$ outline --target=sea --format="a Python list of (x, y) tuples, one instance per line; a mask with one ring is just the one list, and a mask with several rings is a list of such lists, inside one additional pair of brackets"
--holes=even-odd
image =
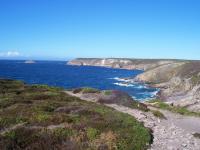
[(0, 78), (12, 79), (21, 80), (29, 84), (45, 84), (51, 86), (61, 87), (65, 89), (72, 89), (82, 87), (89, 87), (96, 88), (102, 90), (120, 90), (126, 92), (130, 95), (136, 100), (143, 101), (155, 98), (156, 94), (158, 93), (159, 89), (150, 87), (143, 83), (136, 82), (130, 79), (142, 73), (142, 70), (134, 70), (116, 69), (103, 67), (85, 66), (75, 66), (67, 65), (67, 61), (36, 61), (36, 63), (30, 64), (23, 63), (26, 61), (18, 60), (0, 60)]

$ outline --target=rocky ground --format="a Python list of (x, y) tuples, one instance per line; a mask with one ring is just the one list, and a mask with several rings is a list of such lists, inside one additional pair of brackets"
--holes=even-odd
[[(150, 149), (153, 150), (199, 150), (200, 146), (200, 139), (196, 137), (194, 137), (193, 133), (200, 133), (200, 128), (199, 130), (200, 122), (200, 118), (196, 117), (185, 116), (177, 114), (164, 110), (158, 110), (163, 113), (166, 118), (167, 119), (161, 119), (154, 116), (151, 112), (151, 111), (146, 112), (141, 110), (115, 104), (108, 104), (104, 103), (104, 105), (108, 106), (115, 109), (116, 110), (121, 112), (126, 113), (134, 117), (139, 121), (144, 123), (145, 126), (152, 129), (154, 138), (153, 143)], [(80, 98), (87, 101), (98, 102), (98, 97), (93, 97), (93, 99), (91, 99), (92, 95), (89, 97), (82, 93), (75, 93), (68, 91), (65, 92), (69, 94)], [(153, 107), (149, 106), (150, 109), (153, 110), (158, 109)]]

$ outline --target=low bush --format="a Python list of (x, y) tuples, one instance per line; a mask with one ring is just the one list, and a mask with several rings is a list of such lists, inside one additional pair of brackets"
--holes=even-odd
[(193, 136), (200, 139), (200, 133), (194, 133)]
[(82, 89), (82, 93), (99, 93), (101, 92), (97, 89), (87, 87)]
[(99, 131), (97, 129), (89, 127), (88, 129), (87, 127), (86, 133), (87, 131), (87, 136), (89, 140), (93, 140), (96, 139), (96, 138), (99, 133)]
[(108, 96), (112, 94), (112, 90), (106, 90), (103, 92), (105, 96), (106, 94)]
[(193, 112), (184, 107), (177, 106), (173, 106), (161, 101), (162, 100), (154, 100), (152, 101), (147, 101), (150, 103), (155, 103), (153, 106), (158, 108), (171, 111), (175, 113), (178, 113), (182, 115), (197, 116), (199, 116), (200, 118), (200, 113), (198, 112)]
[(164, 114), (157, 110), (152, 110), (150, 111), (154, 114), (153, 115), (161, 119), (166, 119), (166, 116), (165, 118)]

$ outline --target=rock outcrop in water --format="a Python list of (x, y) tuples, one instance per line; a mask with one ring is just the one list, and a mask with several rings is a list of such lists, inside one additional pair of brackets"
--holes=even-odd
[(90, 58), (78, 58), (67, 63), (73, 65), (101, 66), (116, 68), (129, 69), (140, 69), (145, 71), (144, 73), (137, 76), (136, 80), (148, 83), (155, 87), (161, 88), (159, 95), (162, 100), (169, 101), (178, 106), (186, 107), (190, 110), (195, 111), (200, 111), (200, 61), (176, 60), (163, 60), (141, 59), (126, 59), (110, 58), (106, 59)]
[(36, 62), (32, 60), (28, 60), (23, 63), (28, 64), (32, 64), (36, 63)]

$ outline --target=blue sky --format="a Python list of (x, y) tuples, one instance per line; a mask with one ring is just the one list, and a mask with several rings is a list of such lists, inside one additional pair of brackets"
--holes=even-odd
[(200, 59), (200, 1), (196, 0), (0, 0), (0, 58), (8, 58), (12, 59), (16, 58), (55, 59), (62, 59), (78, 57), (120, 57), (143, 58), (168, 58), (191, 59)]

